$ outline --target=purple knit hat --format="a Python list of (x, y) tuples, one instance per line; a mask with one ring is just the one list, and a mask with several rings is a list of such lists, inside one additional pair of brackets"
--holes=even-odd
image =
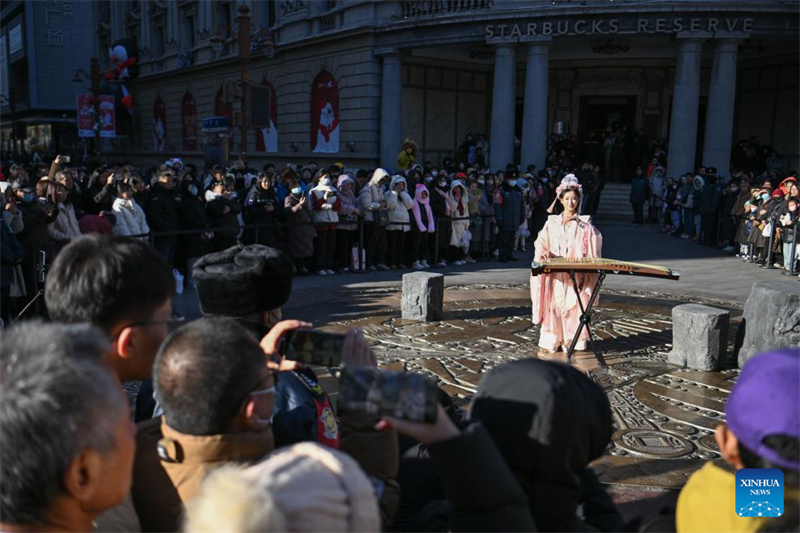
[(739, 378), (732, 390), (725, 408), (727, 424), (743, 446), (759, 456), (785, 468), (800, 470), (800, 462), (784, 459), (763, 443), (764, 438), (775, 435), (787, 435), (800, 439), (800, 349), (784, 348), (755, 356), (745, 364)]

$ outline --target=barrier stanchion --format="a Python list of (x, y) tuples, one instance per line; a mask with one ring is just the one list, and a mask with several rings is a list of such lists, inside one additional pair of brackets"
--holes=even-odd
[(435, 246), (434, 247), (434, 263), (434, 267), (439, 265), (439, 237), (440, 219), (436, 218), (434, 237)]
[(796, 256), (796, 249), (798, 237), (798, 224), (796, 220), (793, 225), (793, 238), (792, 243), (790, 247), (790, 265), (789, 274), (793, 276), (796, 272), (795, 270)]
[(762, 268), (769, 269), (773, 269), (775, 268), (772, 263), (773, 257), (774, 235), (775, 237), (776, 220), (772, 219), (769, 223), (770, 227), (770, 233), (768, 243), (768, 247), (766, 261)]
[(365, 265), (364, 242), (364, 221), (359, 218), (358, 225), (358, 230), (359, 234), (357, 252), (358, 254), (359, 268), (357, 272), (361, 273), (368, 272)]

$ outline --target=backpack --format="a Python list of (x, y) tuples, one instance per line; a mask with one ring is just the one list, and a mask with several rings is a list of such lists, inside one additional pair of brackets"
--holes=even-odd
[(316, 376), (309, 370), (298, 370), (279, 373), (277, 377), (275, 401), (275, 412), (272, 422), (276, 448), (306, 441), (315, 441), (333, 448), (338, 448), (340, 434), (338, 421), (335, 416), (330, 399), (317, 382)]

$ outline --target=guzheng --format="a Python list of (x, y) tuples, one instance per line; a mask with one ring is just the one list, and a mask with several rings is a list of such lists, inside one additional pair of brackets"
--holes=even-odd
[(561, 258), (554, 258), (539, 262), (533, 261), (531, 265), (531, 272), (534, 276), (542, 274), (575, 272), (582, 273), (627, 274), (631, 275), (676, 280), (680, 279), (680, 271), (674, 270), (664, 267), (640, 263), (635, 263), (603, 258), (580, 259), (572, 260)]

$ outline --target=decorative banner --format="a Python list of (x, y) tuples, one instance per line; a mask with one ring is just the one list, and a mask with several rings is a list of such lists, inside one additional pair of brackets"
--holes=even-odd
[(78, 131), (79, 137), (95, 137), (94, 124), (94, 112), (93, 99), (91, 94), (79, 94), (77, 97), (77, 109)]
[(259, 134), (256, 135), (256, 147), (257, 151), (264, 151), (270, 153), (278, 152), (277, 107), (277, 98), (274, 88), (271, 83), (264, 81), (259, 85), (268, 91), (269, 127), (259, 129)]
[(197, 108), (195, 100), (191, 93), (187, 92), (183, 98), (182, 115), (183, 137), (183, 149), (186, 151), (197, 151)]
[(339, 153), (339, 98), (338, 87), (335, 79), (329, 72), (323, 71), (316, 77), (312, 86), (311, 107), (311, 140), (312, 152), (319, 153)]
[(95, 115), (94, 100), (92, 94), (80, 94), (78, 97), (77, 114), (78, 124), (78, 133), (79, 137), (94, 137), (96, 128), (102, 138), (112, 138), (116, 136), (116, 130), (114, 106), (114, 97), (109, 95), (98, 95), (99, 120), (95, 122)]
[(162, 152), (166, 149), (167, 124), (166, 119), (166, 108), (164, 102), (161, 97), (157, 97), (154, 102), (153, 118), (154, 122), (154, 140), (155, 150)]
[(100, 138), (112, 138), (116, 137), (115, 100), (113, 96), (107, 95), (98, 95), (99, 118)]

